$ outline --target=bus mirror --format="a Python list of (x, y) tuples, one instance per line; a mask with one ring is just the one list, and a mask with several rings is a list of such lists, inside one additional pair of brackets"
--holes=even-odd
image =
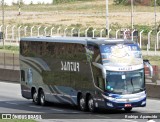
[(143, 60), (144, 66), (147, 67), (148, 67), (149, 71), (150, 77), (153, 77), (153, 68), (149, 61), (150, 60)]

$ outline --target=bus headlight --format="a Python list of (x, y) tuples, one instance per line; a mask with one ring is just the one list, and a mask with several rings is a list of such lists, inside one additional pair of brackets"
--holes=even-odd
[(144, 101), (140, 104), (143, 105), (147, 104), (146, 103), (146, 101)]
[(107, 106), (112, 107), (113, 107), (113, 104), (109, 102), (107, 102)]

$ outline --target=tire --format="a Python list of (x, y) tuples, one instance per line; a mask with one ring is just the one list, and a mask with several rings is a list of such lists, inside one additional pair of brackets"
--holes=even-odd
[(128, 107), (130, 108), (124, 108), (124, 109), (126, 112), (130, 112), (132, 109), (132, 107)]
[(46, 105), (45, 95), (43, 90), (40, 90), (39, 98), (40, 104), (41, 105), (43, 106)]
[(86, 111), (87, 109), (86, 101), (84, 97), (83, 96), (82, 94), (79, 99), (79, 109), (82, 111)]
[(88, 99), (88, 108), (90, 112), (96, 112), (97, 110), (95, 106), (95, 102), (92, 96), (90, 95)]
[(32, 95), (33, 101), (37, 106), (39, 103), (38, 92), (37, 94), (36, 90), (34, 90)]

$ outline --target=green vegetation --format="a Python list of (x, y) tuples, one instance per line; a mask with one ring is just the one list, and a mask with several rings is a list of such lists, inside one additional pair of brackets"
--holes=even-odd
[[(155, 0), (144, 0), (146, 1), (142, 0), (134, 0), (134, 4), (140, 4), (144, 5), (144, 4), (148, 5), (152, 5), (153, 7)], [(128, 0), (114, 0), (114, 3), (117, 4), (130, 5), (130, 1)], [(160, 0), (158, 0), (156, 1), (157, 5), (159, 5), (160, 7)]]
[(160, 66), (160, 56), (149, 56), (145, 55), (144, 57), (143, 55), (143, 59), (148, 59), (152, 65), (156, 65)]
[(95, 1), (93, 0), (53, 0), (53, 4), (66, 3), (72, 2), (83, 1)]
[[(105, 0), (104, 1), (100, 0), (100, 3), (98, 4), (92, 4), (93, 1), (93, 3), (97, 0), (57, 0), (58, 3), (59, 4), (52, 4), (54, 5), (48, 4), (41, 4), (36, 5), (34, 4), (28, 5), (24, 5), (22, 4), (21, 8), (23, 13), (24, 12), (29, 12), (27, 11), (34, 12), (46, 12), (50, 11), (54, 12), (55, 11), (64, 12), (68, 11), (77, 12), (81, 10), (82, 13), (82, 11), (87, 12), (92, 9), (93, 12), (105, 12), (106, 7), (105, 2)], [(122, 4), (118, 5), (113, 4), (109, 4), (109, 12), (126, 12), (130, 11), (130, 5), (126, 6)], [(138, 5), (133, 7), (139, 12), (154, 12), (154, 6), (140, 6)], [(13, 6), (5, 6), (5, 10), (14, 11), (18, 11), (18, 5), (14, 4)], [(157, 12), (159, 11), (160, 13), (160, 9), (158, 6), (157, 8)], [(64, 1), (73, 1), (71, 2), (67, 2), (67, 3)], [(1, 7), (0, 10), (2, 9)], [(62, 1), (64, 2), (61, 2)], [(158, 1), (157, 2), (158, 4)], [(88, 11), (85, 11), (86, 10)]]
[(5, 46), (3, 49), (3, 46), (0, 46), (0, 52), (11, 53), (15, 52), (13, 53), (18, 54), (19, 52), (19, 47), (17, 46)]

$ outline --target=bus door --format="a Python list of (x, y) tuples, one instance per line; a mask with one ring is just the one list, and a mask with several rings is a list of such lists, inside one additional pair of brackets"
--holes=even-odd
[(30, 99), (31, 97), (31, 90), (30, 85), (32, 82), (32, 76), (33, 74), (31, 68), (27, 68), (29, 69), (25, 69), (21, 70), (21, 88), (22, 96), (27, 98)]

